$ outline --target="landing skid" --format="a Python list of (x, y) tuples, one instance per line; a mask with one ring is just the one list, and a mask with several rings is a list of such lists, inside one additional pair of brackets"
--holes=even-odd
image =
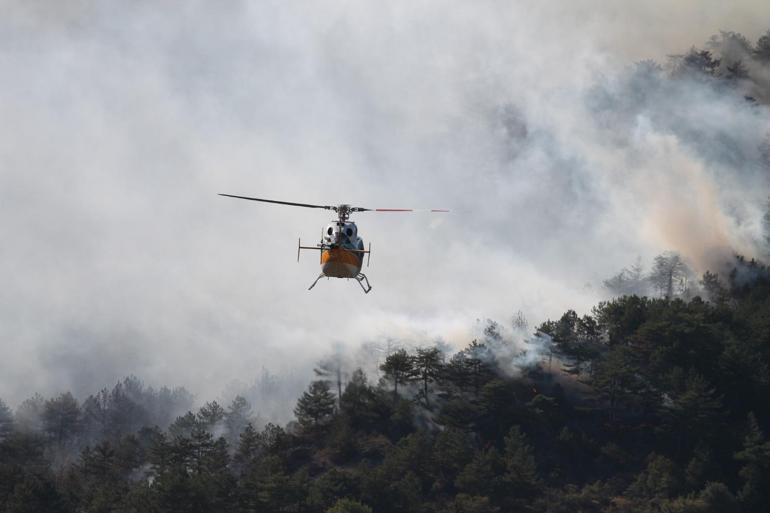
[(321, 278), (325, 276), (323, 273), (318, 276), (308, 289), (308, 290), (312, 290), (317, 283)]
[(357, 273), (359, 274), (355, 277), (356, 280), (359, 284), (364, 292), (364, 293), (368, 294), (371, 290), (372, 288), (365, 274), (361, 273)]
[[(365, 274), (359, 272), (355, 279), (359, 284), (364, 292), (364, 293), (368, 294), (372, 289), (372, 288)], [(322, 273), (317, 277), (308, 289), (308, 290), (312, 290), (321, 278), (326, 276)]]

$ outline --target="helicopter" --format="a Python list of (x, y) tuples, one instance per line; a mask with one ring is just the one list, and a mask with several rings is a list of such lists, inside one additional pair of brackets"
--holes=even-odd
[[(365, 255), (368, 268), (371, 252), (371, 241), (366, 250), (363, 240), (358, 234), (357, 225), (349, 219), (352, 213), (365, 212), (414, 212), (420, 209), (388, 208), (368, 208), (352, 206), (348, 204), (330, 205), (317, 205), (219, 193), (220, 196), (282, 205), (329, 210), (337, 212), (337, 219), (330, 222), (322, 231), (320, 243), (314, 246), (302, 246), (301, 238), (298, 239), (297, 260), (299, 262), (301, 250), (314, 250), (319, 251), (321, 272), (307, 290), (312, 290), (319, 280), (324, 277), (335, 278), (355, 279), (367, 295), (372, 288), (366, 275), (361, 272)], [(429, 209), (430, 212), (450, 212), (445, 209)]]

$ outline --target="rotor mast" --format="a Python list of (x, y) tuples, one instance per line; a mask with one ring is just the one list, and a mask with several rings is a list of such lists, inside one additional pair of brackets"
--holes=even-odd
[(354, 211), (349, 204), (341, 204), (334, 208), (338, 214), (339, 221), (343, 223), (349, 219), (350, 214)]

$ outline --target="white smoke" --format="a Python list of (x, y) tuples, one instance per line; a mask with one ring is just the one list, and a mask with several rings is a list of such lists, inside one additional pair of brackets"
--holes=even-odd
[[(668, 82), (633, 71), (632, 61), (684, 52), (723, 28), (739, 31), (753, 41), (766, 30), (767, 6), (754, 0), (706, 8), (694, 1), (612, 5), (599, 2), (404, 2), (156, 2), (0, 0), (0, 114), (6, 122), (0, 142), (0, 270), (0, 339), (3, 345), (0, 396), (13, 406), (29, 395), (70, 389), (81, 397), (132, 373), (152, 384), (185, 385), (206, 400), (237, 378), (250, 384), (263, 366), (282, 376), (310, 368), (335, 340), (350, 346), (393, 338), (423, 345), (439, 338), (460, 348), (472, 338), (474, 318), (504, 318), (517, 306), (533, 321), (559, 315), (569, 307), (583, 312), (602, 296), (600, 281), (640, 256), (646, 261), (665, 250), (679, 251), (702, 271), (717, 256), (735, 249), (751, 256), (759, 244), (768, 173), (758, 151), (770, 130), (767, 107), (698, 83)], [(215, 196), (222, 192), (318, 203), (349, 203), (375, 207), (445, 207), (450, 215), (361, 215), (356, 219), (365, 242), (373, 241), (370, 294), (364, 297), (353, 282), (322, 280), (310, 294), (305, 290), (319, 270), (312, 257), (294, 264), (296, 237), (312, 241), (329, 218), (317, 212), (247, 203)]]

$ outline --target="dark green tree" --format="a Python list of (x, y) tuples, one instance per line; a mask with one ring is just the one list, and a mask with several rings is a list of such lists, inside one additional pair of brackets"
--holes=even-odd
[(0, 398), (0, 442), (1, 442), (10, 436), (14, 429), (14, 421), (12, 413), (10, 409)]
[(470, 436), (463, 431), (453, 428), (446, 428), (437, 435), (432, 449), (434, 469), (431, 474), (435, 477), (437, 486), (450, 492), (454, 490), (454, 482), (458, 475), (472, 459), (474, 455), (473, 445)]
[(15, 424), (20, 429), (26, 431), (43, 433), (43, 414), (45, 407), (45, 400), (41, 395), (36, 393), (35, 395), (23, 401), (17, 408), (14, 415)]
[(482, 388), (487, 382), (495, 377), (495, 371), (493, 364), (495, 360), (494, 355), (485, 344), (473, 340), (468, 346), (453, 355), (444, 369), (442, 381), (446, 384), (460, 392), (472, 394), (474, 398), (478, 398)]
[(80, 424), (80, 409), (78, 403), (74, 398), (71, 393), (66, 392), (53, 399), (46, 400), (42, 416), (43, 428), (47, 436), (59, 446), (63, 446), (68, 441), (72, 439), (77, 435)]
[(381, 395), (369, 384), (366, 376), (361, 369), (357, 369), (351, 376), (350, 380), (347, 384), (341, 400), (341, 411), (348, 420), (351, 428), (368, 431), (375, 429), (389, 416), (392, 406), (389, 400), (387, 405), (381, 399)]
[(755, 59), (765, 64), (770, 63), (770, 29), (765, 34), (760, 37), (757, 42), (753, 54)]
[(700, 50), (693, 48), (681, 58), (675, 72), (675, 77), (687, 77), (697, 79), (702, 79), (716, 76), (720, 66), (721, 61), (713, 56), (711, 52), (707, 50)]
[(706, 271), (701, 280), (701, 285), (705, 293), (705, 297), (710, 301), (717, 304), (723, 304), (727, 298), (727, 291), (721, 280), (717, 274)]
[(569, 310), (557, 321), (548, 321), (539, 327), (539, 332), (547, 334), (551, 337), (551, 349), (561, 360), (566, 371), (579, 376), (592, 370), (591, 366), (602, 349), (600, 339), (600, 327), (596, 320), (589, 316), (579, 317), (575, 311)]
[(442, 374), (443, 362), (443, 355), (437, 347), (431, 348), (418, 348), (412, 359), (413, 374), (417, 380), (421, 383), (422, 387), (421, 393), (426, 407), (430, 409), (430, 404), (429, 400), (431, 393), (430, 386), (438, 380)]
[(399, 385), (404, 385), (412, 379), (413, 375), (413, 362), (408, 353), (403, 349), (399, 349), (387, 357), (384, 363), (380, 366), (380, 370), (384, 373), (384, 378), (388, 381), (393, 384), (393, 388), (394, 402), (398, 397), (398, 389)]
[[(246, 512), (268, 512), (297, 511), (296, 496), (296, 490), (291, 481), (291, 477), (287, 472), (284, 464), (279, 457), (272, 455), (267, 455), (261, 459), (239, 480), (237, 492), (238, 502), (242, 510)], [(293, 505), (295, 509), (290, 509)]]
[(629, 347), (617, 345), (611, 349), (606, 356), (597, 363), (590, 383), (600, 394), (605, 401), (607, 406), (606, 410), (609, 421), (613, 423), (617, 420), (618, 414), (621, 409), (635, 399), (641, 398), (637, 394), (642, 387), (638, 379), (638, 373), (633, 351)]
[(97, 394), (88, 396), (82, 405), (82, 416), (83, 430), (88, 440), (99, 440), (108, 436), (109, 432), (110, 416), (110, 398), (108, 390), (104, 388)]
[(738, 496), (743, 506), (743, 511), (750, 513), (764, 511), (770, 500), (770, 442), (766, 441), (764, 434), (760, 428), (755, 415), (751, 412), (748, 417), (747, 433), (744, 439), (742, 450), (735, 454), (735, 459), (743, 464), (739, 473), (742, 483)]
[(47, 439), (42, 435), (24, 430), (12, 431), (5, 439), (0, 440), (0, 505), (8, 504), (9, 499), (15, 492), (15, 488), (23, 482), (29, 473), (44, 474), (50, 463), (45, 456)]
[(228, 407), (225, 414), (224, 423), (226, 430), (228, 443), (232, 445), (237, 445), (240, 436), (243, 431), (252, 422), (252, 408), (248, 401), (243, 396), (237, 395)]
[(455, 485), (459, 491), (471, 495), (489, 497), (493, 502), (498, 504), (506, 494), (507, 483), (505, 478), (506, 470), (506, 461), (493, 446), (476, 452), (472, 460), (464, 467), (455, 480)]
[(715, 464), (713, 451), (705, 444), (700, 444), (695, 450), (685, 469), (684, 474), (685, 484), (690, 491), (696, 491), (701, 490), (706, 483), (714, 480), (715, 475), (718, 474), (718, 469)]
[(310, 432), (314, 431), (330, 422), (334, 413), (336, 400), (330, 389), (328, 382), (320, 380), (311, 383), (307, 391), (300, 397), (294, 410), (295, 415), (303, 429)]
[(672, 460), (664, 456), (656, 454), (653, 454), (648, 457), (648, 463), (646, 469), (639, 474), (628, 490), (628, 494), (634, 497), (645, 500), (669, 498), (675, 496), (680, 489), (681, 485), (678, 469)]
[(168, 427), (169, 435), (181, 437), (189, 437), (194, 430), (200, 426), (200, 420), (196, 415), (189, 411), (187, 413), (181, 416), (177, 417), (175, 421)]
[(266, 452), (266, 448), (260, 435), (256, 430), (250, 422), (240, 433), (238, 446), (233, 459), (233, 467), (237, 476), (246, 473), (256, 464), (260, 456)]
[(208, 402), (200, 408), (196, 416), (198, 421), (198, 425), (204, 429), (212, 431), (218, 426), (223, 423), (227, 413), (215, 400), (211, 402)]
[(341, 497), (360, 497), (360, 477), (353, 470), (333, 468), (312, 480), (308, 496), (310, 509), (324, 511), (329, 508), (334, 507)]
[(143, 386), (137, 378), (129, 377), (118, 383), (110, 392), (108, 409), (109, 417), (107, 428), (108, 435), (116, 439), (124, 434), (131, 433), (149, 424), (149, 414), (141, 403), (144, 399)]
[(105, 440), (93, 447), (88, 447), (82, 451), (79, 464), (76, 468), (81, 479), (81, 486), (78, 501), (85, 512), (110, 511), (121, 503), (130, 490), (130, 481), (132, 474), (142, 462), (137, 440), (130, 434), (115, 447), (110, 440)]
[(717, 397), (714, 388), (709, 385), (703, 377), (696, 373), (690, 373), (687, 378), (682, 390), (667, 398), (662, 405), (662, 411), (666, 429), (675, 441), (678, 454), (687, 453), (691, 450), (700, 442), (708, 442), (713, 434), (719, 431), (721, 422), (721, 413), (723, 409), (721, 398)]
[(741, 511), (741, 507), (740, 503), (726, 485), (720, 482), (709, 482), (698, 495), (698, 499), (702, 505), (702, 509), (698, 510), (704, 513), (737, 513)]
[(509, 487), (509, 492), (517, 498), (530, 498), (537, 493), (540, 485), (533, 447), (529, 445), (527, 437), (521, 430), (519, 426), (513, 426), (504, 440), (505, 446), (503, 457), (506, 468), (504, 478)]
[(56, 488), (53, 477), (49, 474), (45, 473), (25, 473), (15, 487), (12, 493), (8, 498), (3, 511), (9, 513), (68, 513), (67, 501)]
[(164, 436), (158, 439), (153, 449), (152, 466), (153, 483), (152, 488), (154, 500), (161, 511), (182, 511), (194, 513), (202, 513), (210, 511), (227, 511), (231, 508), (235, 487), (235, 481), (229, 469), (229, 458), (225, 439), (221, 437), (215, 440), (212, 435), (201, 426), (196, 426), (188, 437), (178, 435), (168, 441)]

